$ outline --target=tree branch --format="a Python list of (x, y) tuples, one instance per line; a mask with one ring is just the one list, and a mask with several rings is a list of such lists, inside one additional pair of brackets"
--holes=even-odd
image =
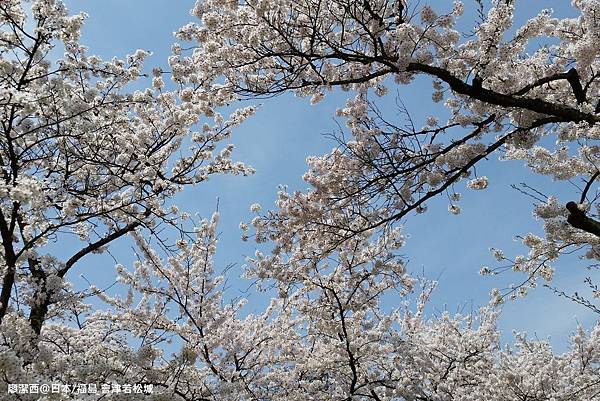
[(7, 311), (14, 283), (16, 270), (16, 257), (12, 242), (12, 233), (9, 229), (8, 225), (2, 213), (0, 211), (0, 230), (4, 254), (4, 260), (6, 268), (2, 282), (2, 288), (0, 294), (0, 324)]
[(600, 172), (596, 171), (590, 178), (585, 187), (582, 193), (579, 204), (580, 203), (582, 203), (586, 200), (587, 194), (592, 184), (600, 174)]
[[(115, 240), (132, 231), (143, 223), (141, 221), (134, 221), (93, 243), (91, 243), (73, 255), (57, 273), (58, 277), (64, 277), (73, 265), (83, 257), (99, 249), (103, 246)], [(30, 324), (35, 333), (39, 335), (49, 309), (52, 294), (46, 291), (45, 285), (46, 275), (40, 270), (37, 277), (40, 282), (42, 292), (45, 292), (45, 295), (41, 302), (32, 305), (29, 318)], [(144, 215), (146, 217), (150, 215), (150, 209), (147, 209)]]
[(600, 237), (600, 222), (596, 221), (596, 220), (586, 216), (585, 212), (580, 209), (574, 201), (571, 201), (566, 204), (566, 208), (570, 214), (567, 219), (568, 223), (575, 228), (582, 230)]
[[(447, 83), (454, 92), (465, 95), (477, 100), (504, 107), (511, 107), (520, 108), (533, 111), (542, 114), (551, 115), (563, 118), (567, 121), (586, 121), (592, 124), (600, 122), (600, 118), (591, 114), (582, 112), (575, 108), (546, 101), (541, 99), (516, 97), (504, 94), (483, 88), (479, 89), (467, 83), (451, 74), (448, 70), (438, 67), (420, 63), (410, 63), (405, 71), (412, 72), (422, 72), (436, 77)], [(579, 84), (579, 88), (582, 88), (575, 73), (567, 73), (568, 79), (572, 86), (576, 86), (575, 79)], [(574, 89), (575, 96), (578, 97), (578, 91)], [(579, 95), (581, 96), (583, 89)]]
[(582, 103), (586, 102), (586, 97), (585, 92), (581, 84), (580, 78), (578, 73), (575, 68), (571, 68), (567, 73), (567, 80), (571, 86), (576, 99), (578, 104), (582, 104)]
[(136, 228), (141, 225), (141, 221), (136, 221), (125, 226), (109, 235), (108, 235), (93, 243), (91, 243), (87, 246), (83, 248), (75, 254), (69, 259), (68, 259), (63, 268), (59, 270), (58, 275), (59, 277), (63, 277), (74, 264), (79, 260), (85, 256), (97, 250), (103, 246), (134, 230)]

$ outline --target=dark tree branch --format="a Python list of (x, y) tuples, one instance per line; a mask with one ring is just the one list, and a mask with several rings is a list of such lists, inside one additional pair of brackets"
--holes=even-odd
[(516, 92), (511, 94), (517, 96), (522, 96), (526, 94), (533, 89), (555, 81), (562, 80), (568, 80), (568, 73), (564, 73), (559, 73), (541, 78), (532, 83), (525, 86)]
[[(577, 71), (573, 68), (566, 73), (554, 75), (537, 81), (514, 94), (506, 94), (483, 88), (479, 84), (479, 77), (471, 85), (444, 68), (421, 63), (410, 62), (404, 71), (411, 73), (422, 73), (433, 76), (448, 84), (454, 92), (490, 104), (508, 108), (515, 108), (533, 111), (540, 114), (558, 117), (563, 121), (579, 122), (584, 121), (593, 124), (600, 122), (600, 117), (591, 113), (586, 113), (567, 105), (550, 102), (542, 99), (517, 96), (520, 93), (524, 93), (537, 86), (559, 79), (567, 79), (579, 104), (585, 101), (585, 94), (581, 85)], [(392, 57), (371, 56), (363, 54), (349, 54), (337, 51), (325, 55), (290, 51), (292, 52), (274, 53), (275, 56), (283, 57), (300, 56), (310, 60), (338, 59), (348, 62), (352, 62), (380, 64), (385, 67), (362, 76), (330, 81), (326, 84), (334, 86), (347, 84), (367, 82), (384, 75), (402, 72), (396, 64), (398, 58)], [(301, 84), (269, 91), (269, 93), (279, 93), (289, 89), (297, 89), (303, 87), (324, 85), (322, 81), (309, 81), (303, 80)], [(247, 88), (246, 91), (253, 92)]]
[(600, 174), (600, 172), (597, 171), (591, 176), (585, 187), (583, 191), (580, 199), (580, 203), (583, 203), (586, 199), (587, 194), (592, 184)]
[(399, 24), (403, 24), (405, 22), (404, 15), (405, 6), (404, 4), (404, 0), (399, 0), (398, 3), (398, 22)]
[(578, 73), (575, 68), (571, 68), (567, 73), (567, 80), (571, 86), (576, 99), (578, 104), (582, 104), (582, 103), (586, 102), (586, 97), (585, 92), (581, 84), (580, 78)]
[(69, 259), (68, 259), (63, 268), (59, 270), (58, 275), (59, 277), (63, 277), (75, 263), (85, 256), (95, 251), (126, 234), (132, 231), (143, 223), (136, 221), (125, 226), (106, 236), (95, 242), (91, 243), (87, 246), (82, 249), (75, 254)]
[[(64, 277), (69, 270), (82, 258), (130, 232), (134, 230), (142, 224), (142, 221), (134, 221), (95, 242), (91, 243), (73, 255), (57, 273), (58, 277)], [(41, 290), (45, 295), (41, 302), (32, 305), (29, 318), (30, 324), (35, 333), (39, 335), (43, 324), (46, 318), (51, 302), (51, 298), (52, 294), (46, 291), (45, 285), (47, 274), (41, 269), (32, 270), (32, 274), (38, 279)], [(144, 217), (148, 217), (151, 213), (150, 208), (144, 213)]]
[(514, 107), (533, 111), (542, 114), (551, 115), (565, 119), (565, 121), (588, 121), (591, 125), (600, 121), (600, 117), (579, 111), (575, 108), (546, 101), (541, 99), (516, 97), (481, 88), (477, 88), (452, 75), (448, 70), (438, 67), (420, 63), (410, 63), (406, 70), (409, 72), (422, 72), (436, 77), (447, 83), (453, 91), (487, 103), (509, 108)]
[(568, 223), (575, 228), (582, 230), (600, 237), (600, 222), (597, 221), (587, 216), (586, 216), (585, 212), (580, 209), (574, 201), (571, 201), (566, 204), (566, 208), (570, 214), (567, 219)]
[(7, 311), (14, 283), (16, 270), (16, 257), (12, 241), (12, 233), (9, 229), (8, 225), (2, 213), (0, 211), (0, 230), (4, 254), (4, 260), (6, 267), (2, 281), (2, 288), (0, 294), (0, 324)]

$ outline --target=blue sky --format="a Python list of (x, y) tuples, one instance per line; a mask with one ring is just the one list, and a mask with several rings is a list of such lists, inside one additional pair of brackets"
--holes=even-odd
[[(405, 232), (410, 237), (402, 251), (409, 261), (408, 267), (411, 271), (440, 281), (431, 304), (431, 312), (468, 310), (487, 303), (489, 290), (497, 286), (501, 287), (520, 278), (510, 273), (500, 278), (480, 277), (478, 271), (482, 265), (496, 266), (489, 252), (490, 247), (502, 248), (509, 257), (523, 252), (524, 248), (513, 239), (514, 235), (541, 231), (541, 225), (531, 217), (532, 201), (509, 187), (523, 182), (551, 193), (558, 193), (563, 204), (570, 199), (566, 184), (528, 174), (522, 163), (491, 160), (478, 167), (478, 173), (490, 177), (490, 188), (485, 191), (470, 191), (460, 186), (456, 189), (463, 194), (461, 215), (455, 216), (447, 212), (448, 200), (441, 198), (428, 203), (429, 212), (408, 219)], [(266, 208), (272, 208), (278, 184), (286, 184), (292, 189), (307, 188), (300, 178), (306, 169), (305, 157), (330, 151), (334, 144), (323, 136), (337, 129), (334, 110), (344, 103), (343, 94), (333, 94), (317, 106), (310, 106), (307, 99), (301, 99), (288, 95), (261, 101), (262, 105), (257, 114), (235, 131), (231, 141), (237, 146), (233, 157), (257, 168), (257, 173), (250, 177), (220, 176), (179, 196), (176, 201), (182, 209), (208, 217), (215, 208), (218, 196), (221, 215), (221, 235), (217, 262), (223, 266), (233, 262), (239, 268), (244, 262), (244, 256), (254, 254), (254, 243), (240, 241), (239, 221), (250, 221), (249, 204), (259, 202)], [(173, 39), (172, 34), (178, 27), (193, 19), (188, 12), (194, 1), (152, 0), (67, 0), (71, 12), (85, 11), (89, 16), (83, 29), (83, 41), (94, 53), (106, 58), (123, 57), (139, 48), (152, 51), (154, 55), (148, 61), (149, 70), (153, 65), (165, 65)], [(560, 298), (541, 287), (525, 299), (506, 304), (501, 322), (505, 341), (509, 341), (512, 330), (525, 331), (540, 338), (548, 338), (558, 350), (564, 350), (568, 336), (579, 322), (589, 327), (596, 316), (565, 299)], [(411, 85), (397, 90), (417, 123), (434, 112), (430, 98), (431, 88), (429, 79), (420, 79)], [(557, 285), (571, 291), (583, 288), (583, 279), (589, 272), (583, 269), (584, 263), (573, 258), (557, 264)], [(113, 263), (107, 258), (91, 259), (75, 273), (83, 273), (90, 281), (109, 283), (114, 279)], [(522, 2), (518, 14), (521, 21), (542, 8), (554, 7), (559, 15), (572, 15), (567, 1), (527, 0)], [(113, 253), (118, 259), (131, 260), (131, 250), (126, 242), (114, 247)], [(258, 310), (266, 301), (258, 295), (249, 298)], [(245, 288), (249, 284), (237, 284), (236, 288)], [(447, 2), (431, 1), (433, 5)]]

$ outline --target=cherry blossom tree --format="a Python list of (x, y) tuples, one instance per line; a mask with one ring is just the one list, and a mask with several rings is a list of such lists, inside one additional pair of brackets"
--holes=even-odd
[[(42, 343), (47, 342), (72, 355), (96, 340), (104, 351), (93, 355), (98, 359), (125, 341), (112, 340), (110, 328), (100, 337), (93, 322), (84, 323), (78, 317), (90, 309), (80, 301), (87, 295), (70, 285), (67, 275), (89, 255), (104, 252), (111, 243), (137, 230), (154, 238), (168, 248), (170, 243), (160, 235), (168, 226), (185, 235), (179, 222), (186, 216), (168, 204), (173, 195), (185, 188), (206, 181), (210, 175), (219, 173), (250, 174), (251, 169), (230, 159), (233, 147), (220, 145), (229, 135), (231, 129), (252, 113), (252, 108), (238, 110), (227, 121), (212, 109), (228, 99), (200, 91), (198, 85), (189, 85), (176, 90), (166, 90), (158, 68), (153, 71), (152, 87), (134, 92), (126, 88), (144, 76), (143, 63), (149, 52), (139, 50), (125, 60), (114, 59), (108, 62), (88, 53), (78, 40), (85, 15), (69, 16), (62, 1), (46, 0), (27, 2), (11, 0), (0, 3), (0, 152), (1, 166), (0, 235), (2, 239), (0, 266), (0, 325), (5, 328), (2, 363), (3, 380), (13, 383), (37, 383), (10, 376), (11, 370), (33, 363), (44, 365)], [(62, 363), (56, 353), (56, 370), (47, 370), (46, 377), (67, 373), (69, 364), (84, 365), (83, 359)], [(67, 245), (59, 252), (48, 251), (48, 244), (77, 243), (72, 253)], [(21, 358), (18, 364), (11, 356)], [(68, 325), (77, 324), (77, 330)]]
[[(184, 26), (178, 34), (180, 39), (197, 42), (192, 54), (177, 55), (180, 63), (215, 83), (215, 89), (231, 91), (241, 98), (267, 97), (289, 92), (308, 97), (314, 105), (335, 89), (354, 94), (336, 114), (346, 120), (348, 134), (339, 138), (339, 146), (327, 155), (309, 158), (309, 169), (304, 178), (311, 188), (303, 192), (279, 192), (276, 210), (257, 216), (252, 222), (257, 243), (276, 243), (267, 256), (259, 252), (252, 260), (252, 277), (274, 281), (285, 300), (308, 285), (299, 278), (307, 272), (317, 278), (332, 270), (331, 259), (342, 265), (349, 249), (357, 251), (391, 236), (396, 238), (404, 219), (427, 211), (427, 202), (446, 193), (450, 199), (449, 212), (460, 214), (458, 186), (464, 183), (471, 190), (485, 190), (493, 177), (477, 176), (475, 167), (488, 157), (524, 161), (533, 173), (581, 185), (562, 203), (556, 196), (546, 196), (533, 212), (544, 224), (545, 237), (528, 234), (521, 236), (529, 254), (512, 259), (494, 249), (496, 259), (526, 276), (521, 285), (492, 292), (492, 304), (499, 305), (507, 297), (523, 296), (540, 281), (551, 286), (554, 262), (563, 254), (577, 252), (596, 263), (599, 237), (596, 181), (599, 175), (597, 137), (600, 107), (598, 99), (598, 1), (572, 1), (577, 18), (558, 18), (546, 9), (520, 26), (514, 26), (515, 1), (475, 2), (480, 5), (478, 20), (464, 22), (464, 4), (459, 1), (435, 8), (425, 2), (395, 1), (268, 1), (226, 2), (198, 1), (192, 12), (201, 22)], [(397, 125), (381, 112), (376, 101), (396, 85), (408, 85), (419, 75), (432, 79), (432, 102), (443, 102), (450, 116), (444, 123), (431, 116), (421, 129)], [(544, 378), (528, 389), (501, 394), (505, 389), (481, 386), (482, 393), (456, 395), (458, 385), (439, 396), (435, 389), (400, 396), (406, 399), (492, 399), (595, 398), (594, 379), (570, 393), (550, 394)], [(347, 374), (351, 379), (344, 393), (346, 397), (385, 398), (385, 385), (374, 391), (372, 382), (359, 376), (349, 351)], [(548, 345), (530, 343), (521, 335), (518, 346), (533, 353), (516, 352), (515, 366), (543, 370), (538, 362), (524, 362)], [(503, 370), (498, 361), (508, 356), (497, 350), (486, 372)], [(571, 298), (598, 312), (593, 302), (576, 295)], [(569, 356), (560, 363), (576, 369), (578, 357)], [(494, 274), (501, 269), (482, 268), (482, 274)], [(471, 33), (462, 35), (459, 26), (466, 26)], [(600, 293), (590, 279), (594, 297)], [(247, 238), (248, 225), (241, 225)], [(447, 372), (455, 370), (454, 359)], [(431, 377), (423, 382), (437, 383)], [(584, 388), (593, 391), (584, 396)]]
[[(162, 69), (152, 69), (151, 87), (133, 92), (130, 85), (144, 80), (146, 51), (108, 62), (89, 54), (78, 38), (84, 15), (70, 16), (61, 0), (7, 1), (0, 2), (0, 107), (2, 168), (0, 218), (2, 288), (0, 294), (0, 390), (3, 399), (251, 400), (371, 400), (375, 401), (510, 400), (595, 400), (600, 392), (600, 328), (576, 330), (567, 353), (555, 355), (548, 342), (517, 335), (513, 346), (503, 348), (496, 324), (503, 293), (495, 294), (492, 305), (470, 315), (427, 316), (424, 309), (436, 284), (411, 277), (399, 252), (405, 241), (401, 224), (414, 213), (426, 212), (426, 202), (462, 183), (472, 190), (484, 190), (491, 178), (475, 175), (474, 166), (490, 155), (525, 160), (534, 172), (563, 180), (583, 178), (586, 183), (566, 206), (551, 196), (534, 211), (545, 223), (546, 237), (524, 236), (530, 254), (513, 260), (515, 269), (526, 274), (526, 285), (553, 278), (549, 263), (578, 246), (595, 260), (598, 240), (595, 193), (598, 117), (597, 99), (598, 0), (574, 0), (581, 17), (561, 20), (546, 10), (517, 29), (512, 29), (514, 3), (496, 0), (474, 25), (474, 35), (464, 37), (456, 28), (464, 7), (458, 0), (448, 9), (435, 9), (424, 2), (319, 0), (198, 1), (192, 12), (201, 22), (182, 27), (177, 38), (196, 43), (187, 51), (176, 44), (169, 62), (172, 83), (164, 83)], [(225, 273), (215, 263), (218, 215), (195, 224), (169, 202), (175, 194), (218, 173), (249, 174), (253, 170), (231, 160), (232, 146), (220, 144), (254, 109), (239, 109), (227, 121), (214, 109), (245, 97), (270, 96), (292, 90), (316, 103), (336, 87), (354, 94), (337, 113), (346, 120), (350, 136), (328, 155), (310, 158), (306, 192), (279, 191), (276, 210), (264, 212), (253, 204), (255, 241), (268, 244), (249, 259), (244, 277), (256, 281), (259, 290), (273, 288), (277, 291), (265, 311), (248, 315), (242, 299), (231, 301), (224, 294)], [(398, 127), (380, 112), (374, 100), (395, 85), (409, 84), (418, 74), (432, 77), (432, 101), (444, 101), (452, 116), (445, 123), (431, 117), (422, 129)], [(114, 295), (94, 285), (84, 290), (74, 288), (67, 275), (89, 256), (128, 236), (134, 239), (138, 260), (131, 265), (117, 264), (118, 282), (124, 290)], [(18, 383), (67, 385), (57, 394), (11, 392)], [(74, 235), (78, 248), (66, 257), (48, 245)], [(108, 393), (79, 391), (78, 384), (108, 383)], [(104, 301), (105, 309), (92, 309), (86, 298), (93, 295)], [(532, 41), (551, 37), (553, 43), (530, 52)], [(449, 212), (459, 214), (459, 195), (452, 193)], [(556, 138), (556, 148), (547, 147), (544, 137)], [(248, 225), (241, 223), (244, 238), (249, 238)], [(384, 299), (398, 300), (392, 307)]]
[[(214, 155), (216, 146), (227, 137), (230, 129), (251, 113), (251, 109), (238, 111), (228, 122), (216, 114), (214, 127), (207, 124), (197, 133), (192, 127), (201, 117), (215, 115), (210, 105), (222, 103), (217, 97), (198, 99), (193, 86), (177, 91), (165, 91), (158, 71), (150, 89), (128, 93), (124, 87), (141, 77), (144, 59), (150, 54), (141, 50), (123, 60), (106, 62), (88, 53), (78, 41), (83, 15), (69, 16), (60, 1), (36, 1), (31, 4), (31, 27), (27, 25), (27, 14), (19, 0), (2, 3), (1, 93), (2, 149), (2, 206), (0, 212), (0, 231), (2, 238), (2, 288), (0, 296), (0, 320), (12, 307), (29, 306), (31, 327), (38, 334), (53, 304), (64, 302), (61, 294), (67, 291), (64, 276), (88, 254), (101, 252), (111, 242), (139, 228), (156, 235), (158, 224), (177, 225), (177, 210), (165, 208), (166, 201), (184, 187), (205, 181), (210, 174), (225, 172), (248, 174), (250, 169), (230, 161), (231, 146)], [(44, 253), (44, 244), (72, 233), (81, 240), (81, 247), (63, 260)], [(52, 52), (63, 49), (65, 55), (52, 63)], [(189, 152), (182, 158), (179, 153), (185, 141), (189, 141)]]
[[(459, 1), (438, 8), (424, 2), (370, 0), (360, 1), (249, 1), (243, 4), (207, 0), (197, 2), (193, 12), (202, 23), (183, 26), (178, 37), (199, 43), (192, 56), (180, 56), (181, 63), (203, 74), (206, 80), (226, 77), (218, 85), (243, 97), (266, 96), (292, 91), (317, 103), (329, 92), (338, 89), (355, 93), (337, 113), (346, 120), (348, 134), (331, 154), (311, 158), (305, 180), (312, 188), (306, 192), (284, 195), (277, 210), (256, 221), (258, 241), (276, 237), (279, 248), (324, 257), (350, 238), (365, 232), (382, 232), (401, 223), (413, 213), (426, 212), (428, 200), (443, 194), (450, 196), (449, 212), (460, 214), (459, 194), (454, 189), (463, 181), (470, 190), (485, 190), (491, 177), (475, 175), (476, 165), (492, 155), (507, 160), (524, 160), (533, 173), (571, 181), (580, 186), (563, 202), (550, 194), (533, 212), (544, 222), (545, 237), (526, 234), (522, 243), (529, 248), (528, 254), (513, 259), (498, 257), (526, 276), (522, 289), (539, 281), (552, 282), (552, 264), (560, 255), (584, 249), (584, 257), (597, 261), (600, 232), (597, 219), (598, 131), (600, 104), (598, 97), (598, 1), (574, 0), (571, 7), (580, 15), (575, 18), (555, 18), (550, 10), (544, 10), (520, 26), (513, 26), (515, 1), (474, 2), (481, 6), (479, 19), (463, 21), (464, 5)], [(431, 78), (433, 102), (443, 102), (450, 116), (444, 123), (431, 116), (422, 128), (398, 126), (379, 111), (375, 100), (397, 85), (409, 85), (418, 75)], [(495, 293), (497, 302), (518, 289)], [(307, 251), (306, 243), (319, 244), (319, 249)], [(459, 29), (471, 30), (471, 34), (462, 34)]]

